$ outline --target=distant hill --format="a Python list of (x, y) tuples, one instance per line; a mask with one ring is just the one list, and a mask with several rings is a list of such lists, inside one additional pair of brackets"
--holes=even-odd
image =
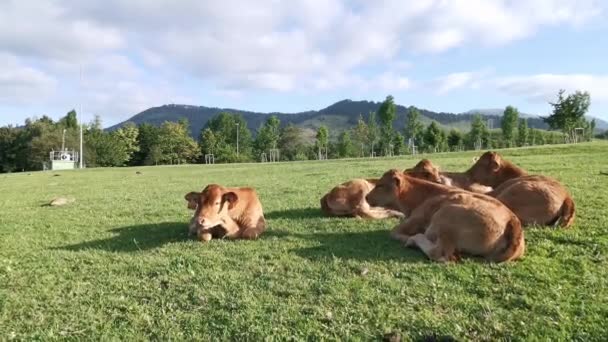
[[(177, 121), (182, 118), (186, 118), (190, 122), (192, 137), (198, 137), (200, 131), (211, 118), (221, 112), (228, 112), (242, 115), (246, 121), (249, 129), (254, 133), (265, 121), (269, 115), (276, 115), (281, 121), (281, 125), (293, 124), (303, 128), (310, 134), (322, 124), (328, 126), (333, 137), (343, 131), (356, 125), (359, 115), (363, 114), (364, 118), (367, 118), (368, 113), (377, 111), (381, 102), (342, 100), (323, 109), (296, 113), (265, 113), (253, 112), (235, 109), (172, 104), (150, 108), (121, 123), (108, 128), (108, 130), (114, 130), (129, 122), (137, 124), (147, 123), (155, 125), (159, 125), (166, 121)], [(496, 110), (476, 110), (459, 114), (439, 112), (439, 113), (423, 109), (419, 109), (422, 116), (421, 120), (426, 124), (435, 121), (447, 129), (456, 128), (462, 131), (469, 131), (472, 118), (479, 112), (485, 120), (490, 119), (494, 128), (498, 128), (500, 124), (500, 117), (503, 113)], [(397, 104), (397, 118), (394, 124), (395, 128), (401, 130), (405, 123), (405, 115), (408, 111), (407, 107)], [(529, 115), (528, 124), (532, 128), (545, 129), (549, 128), (540, 117)], [(602, 121), (602, 124), (608, 128), (608, 123)]]

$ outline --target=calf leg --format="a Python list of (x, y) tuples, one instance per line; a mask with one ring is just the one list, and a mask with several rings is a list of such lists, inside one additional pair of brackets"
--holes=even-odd
[(256, 226), (245, 229), (241, 234), (241, 238), (246, 239), (256, 239), (265, 231), (266, 227), (266, 223), (264, 218), (260, 217), (257, 222)]
[(424, 232), (427, 224), (427, 218), (420, 216), (413, 216), (406, 219), (393, 228), (390, 235), (393, 238), (404, 243), (406, 243), (411, 236), (420, 233)]
[(429, 259), (440, 262), (457, 261), (458, 257), (455, 252), (455, 248), (452, 241), (447, 241), (441, 237), (435, 242), (431, 241), (427, 235), (423, 234), (417, 234), (408, 239), (406, 244), (409, 246), (416, 246), (422, 250), (426, 254)]
[(394, 217), (399, 217), (401, 218), (405, 216), (401, 213), (393, 210), (383, 208), (373, 207), (366, 208), (362, 208), (358, 209), (355, 213), (355, 217), (360, 218), (378, 219), (382, 219)]
[(222, 226), (226, 231), (225, 238), (234, 239), (239, 237), (240, 235), (240, 228), (238, 224), (231, 218), (229, 217), (224, 220), (223, 221)]

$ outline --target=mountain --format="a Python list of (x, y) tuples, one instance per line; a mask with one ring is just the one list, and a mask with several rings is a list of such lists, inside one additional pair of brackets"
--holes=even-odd
[[(166, 121), (177, 121), (182, 118), (186, 118), (190, 123), (192, 137), (197, 138), (201, 130), (210, 119), (221, 112), (228, 112), (242, 115), (246, 121), (249, 129), (254, 133), (265, 121), (269, 115), (276, 115), (280, 120), (282, 125), (293, 124), (303, 128), (310, 135), (314, 135), (314, 131), (322, 124), (327, 125), (333, 137), (342, 131), (356, 125), (360, 114), (366, 119), (369, 112), (376, 112), (380, 106), (381, 102), (342, 100), (323, 109), (296, 113), (261, 113), (234, 109), (172, 104), (150, 108), (117, 125), (108, 128), (108, 130), (114, 130), (129, 122), (137, 124), (147, 123), (155, 125), (159, 125)], [(485, 120), (491, 120), (493, 128), (499, 128), (501, 112), (497, 110), (490, 111), (484, 110), (476, 110), (459, 114), (429, 111), (424, 109), (419, 109), (421, 116), (421, 120), (425, 125), (434, 120), (447, 129), (455, 128), (465, 131), (469, 130), (472, 119), (479, 112)], [(404, 127), (406, 114), (409, 108), (397, 104), (397, 118), (393, 126), (400, 130)], [(529, 115), (528, 124), (532, 128), (547, 129), (548, 127), (540, 117)], [(608, 122), (601, 122), (608, 127)]]

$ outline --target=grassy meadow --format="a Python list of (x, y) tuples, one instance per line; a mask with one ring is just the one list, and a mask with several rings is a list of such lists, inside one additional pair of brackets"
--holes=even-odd
[[(448, 335), (460, 340), (605, 340), (608, 330), (608, 178), (599, 171), (608, 172), (608, 142), (501, 150), (502, 155), (534, 173), (542, 173), (560, 179), (570, 190), (577, 204), (577, 217), (573, 229), (530, 228), (526, 232), (527, 253), (521, 261), (497, 265), (470, 258), (454, 265), (429, 262), (419, 250), (407, 249), (387, 235), (396, 220), (370, 221), (321, 217), (318, 199), (336, 184), (352, 178), (379, 176), (388, 169), (412, 167), (422, 156), (371, 159), (262, 164), (169, 166), (10, 174), (0, 175), (0, 340), (100, 339), (143, 340), (378, 340), (388, 333), (399, 334), (403, 340), (421, 340)], [(215, 241), (205, 244), (187, 238), (187, 222), (192, 214), (183, 198), (187, 192), (200, 189), (209, 182), (232, 186), (252, 186), (258, 189), (269, 227), (259, 241)], [(425, 155), (447, 171), (466, 170), (476, 152)], [(56, 196), (74, 197), (75, 202), (61, 207), (43, 206)]]

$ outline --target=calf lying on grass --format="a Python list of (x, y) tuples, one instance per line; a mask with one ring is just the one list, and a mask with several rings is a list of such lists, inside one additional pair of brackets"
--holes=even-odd
[(228, 188), (215, 184), (209, 184), (201, 193), (191, 192), (184, 197), (188, 202), (188, 208), (196, 210), (189, 226), (190, 235), (196, 234), (201, 241), (208, 241), (215, 237), (224, 237), (232, 239), (255, 239), (265, 231), (266, 225), (261, 204), (254, 189), (245, 187), (237, 188)]
[(437, 166), (427, 159), (423, 159), (412, 168), (405, 171), (414, 177), (424, 179), (449, 186), (452, 186), (479, 193), (487, 193), (493, 190), (492, 188), (478, 183), (472, 180), (467, 173), (451, 172), (441, 172)]
[(517, 259), (523, 255), (525, 247), (524, 236), (519, 219), (504, 205), (497, 200), (488, 196), (434, 183), (409, 176), (397, 170), (390, 170), (383, 175), (366, 199), (371, 205), (380, 206), (402, 211), (408, 217), (391, 231), (391, 235), (409, 246), (417, 245), (431, 260), (443, 262), (457, 260), (460, 252), (481, 256), (491, 261), (500, 262)]
[[(404, 216), (401, 212), (382, 207), (372, 206), (366, 201), (365, 197), (376, 185), (379, 179), (371, 178), (369, 179), (355, 179), (341, 184), (335, 187), (320, 200), (321, 208), (324, 214), (328, 216), (342, 216), (373, 219), (380, 219), (392, 217), (403, 218)], [(435, 174), (425, 173), (421, 173), (418, 177), (424, 179), (435, 181), (437, 177)], [(410, 173), (407, 169), (405, 172)]]
[(489, 194), (502, 202), (516, 214), (524, 225), (536, 224), (568, 227), (572, 225), (575, 217), (575, 204), (567, 190), (557, 180), (541, 175), (530, 175), (525, 171), (494, 152), (485, 152), (470, 169), (466, 172), (472, 180), (494, 188)]
[(341, 184), (335, 187), (320, 200), (321, 209), (326, 216), (343, 216), (360, 218), (379, 219), (394, 217), (403, 217), (403, 214), (397, 211), (379, 207), (371, 207), (364, 198), (375, 186), (377, 179), (355, 179)]

